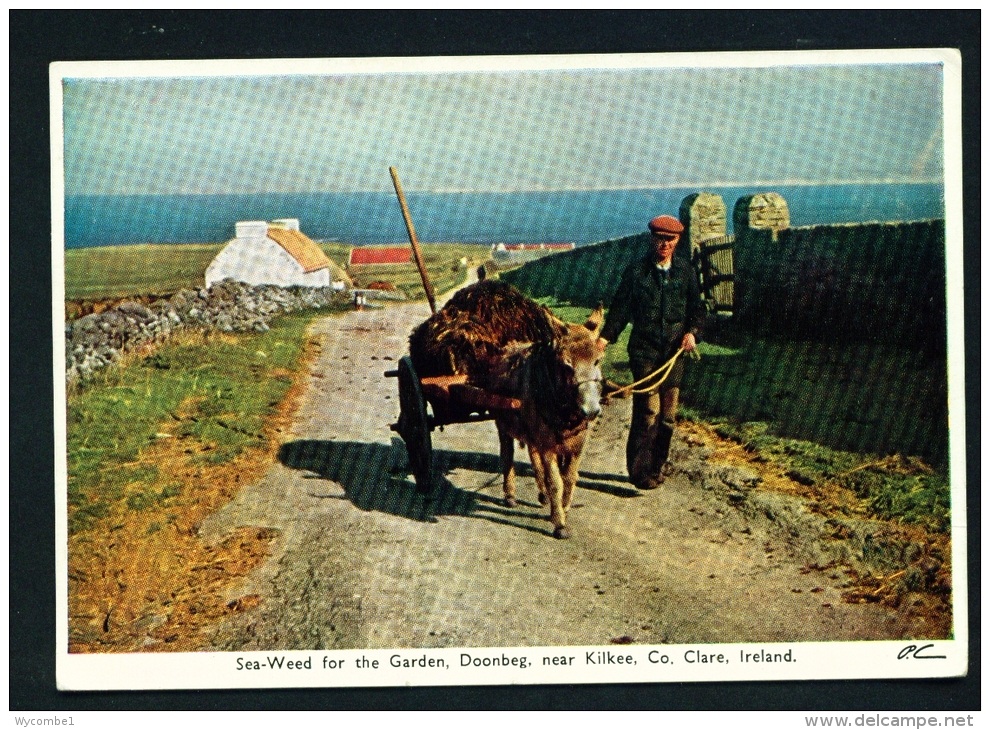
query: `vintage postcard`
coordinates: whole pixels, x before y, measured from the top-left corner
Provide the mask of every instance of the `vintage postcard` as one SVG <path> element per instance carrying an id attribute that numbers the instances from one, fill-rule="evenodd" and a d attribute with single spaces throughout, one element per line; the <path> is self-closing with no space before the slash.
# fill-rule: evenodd
<path id="1" fill-rule="evenodd" d="M 665 682 L 961 676 L 968 668 L 962 318 L 962 218 L 959 54 L 951 49 L 820 52 L 207 62 L 58 63 L 51 66 L 58 562 L 58 685 L 64 690 Z"/>

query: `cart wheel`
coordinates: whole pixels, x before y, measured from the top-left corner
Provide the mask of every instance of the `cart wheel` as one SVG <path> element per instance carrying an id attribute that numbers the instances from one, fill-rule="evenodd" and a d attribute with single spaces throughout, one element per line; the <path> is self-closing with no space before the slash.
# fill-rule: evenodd
<path id="1" fill-rule="evenodd" d="M 398 430 L 406 446 L 409 462 L 419 493 L 429 493 L 432 489 L 432 447 L 430 429 L 426 407 L 426 401 L 422 393 L 420 382 L 409 357 L 405 356 L 399 360 L 398 370 L 400 412 Z"/>

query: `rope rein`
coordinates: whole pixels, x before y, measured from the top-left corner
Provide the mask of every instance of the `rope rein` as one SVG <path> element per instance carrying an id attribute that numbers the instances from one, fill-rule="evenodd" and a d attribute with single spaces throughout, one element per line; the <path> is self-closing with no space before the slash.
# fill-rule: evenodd
<path id="1" fill-rule="evenodd" d="M 621 393 L 628 392 L 634 394 L 643 394 L 651 392 L 655 390 L 665 381 L 672 371 L 678 357 L 685 351 L 682 346 L 669 360 L 652 372 L 643 378 L 630 384 L 617 389 L 608 394 L 608 398 L 614 397 Z M 662 374 L 661 378 L 651 385 L 637 389 L 636 387 L 653 379 Z"/>

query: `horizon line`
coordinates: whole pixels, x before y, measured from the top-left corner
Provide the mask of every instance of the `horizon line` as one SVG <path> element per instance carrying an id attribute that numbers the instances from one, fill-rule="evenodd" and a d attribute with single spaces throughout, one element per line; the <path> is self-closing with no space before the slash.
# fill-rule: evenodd
<path id="1" fill-rule="evenodd" d="M 576 192 L 602 192 L 624 190 L 670 190 L 693 189 L 703 192 L 705 188 L 790 187 L 857 185 L 944 185 L 944 179 L 900 179 L 890 178 L 878 180 L 846 180 L 824 181 L 796 180 L 760 181 L 724 181 L 705 183 L 684 183 L 661 185 L 634 184 L 630 185 L 555 187 L 523 187 L 507 189 L 458 188 L 406 188 L 407 194 L 485 194 Z M 322 193 L 395 193 L 389 188 L 355 188 L 347 189 L 272 190 L 236 191 L 188 191 L 166 192 L 159 191 L 123 192 L 88 192 L 64 193 L 65 197 L 104 196 L 212 195 L 250 195 L 283 194 L 288 195 Z"/>

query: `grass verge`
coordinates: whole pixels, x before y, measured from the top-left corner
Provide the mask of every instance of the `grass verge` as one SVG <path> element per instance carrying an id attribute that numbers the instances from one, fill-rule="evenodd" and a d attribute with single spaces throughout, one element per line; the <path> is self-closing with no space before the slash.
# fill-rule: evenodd
<path id="1" fill-rule="evenodd" d="M 770 432 L 770 424 L 763 422 L 741 422 L 727 418 L 708 418 L 707 422 L 718 436 L 736 443 L 759 460 L 772 463 L 789 479 L 811 489 L 811 495 L 820 496 L 821 488 L 849 490 L 862 504 L 868 514 L 919 526 L 934 533 L 947 534 L 950 526 L 949 486 L 947 476 L 937 471 L 919 458 L 895 454 L 883 457 L 873 454 L 836 450 L 813 442 L 776 436 Z M 694 420 L 702 420 L 697 411 L 686 408 L 685 416 Z"/>
<path id="2" fill-rule="evenodd" d="M 184 333 L 158 348 L 152 355 L 132 356 L 124 366 L 108 369 L 68 397 L 69 602 L 71 651 L 193 650 L 204 645 L 208 625 L 228 611 L 245 610 L 257 597 L 243 596 L 227 603 L 224 590 L 262 561 L 277 533 L 263 528 L 245 527 L 218 545 L 205 545 L 196 536 L 197 523 L 228 501 L 241 485 L 259 477 L 272 462 L 301 388 L 306 363 L 320 345 L 305 333 L 316 312 L 282 315 L 266 333 L 235 335 Z"/>

